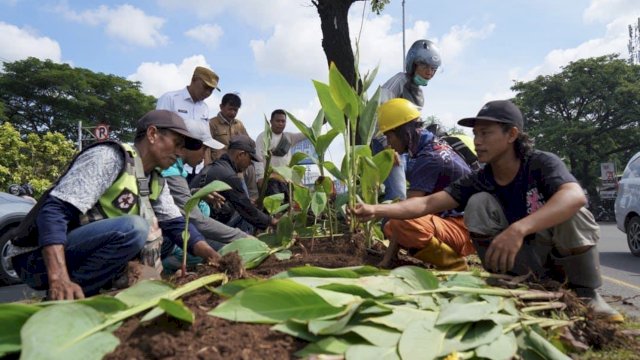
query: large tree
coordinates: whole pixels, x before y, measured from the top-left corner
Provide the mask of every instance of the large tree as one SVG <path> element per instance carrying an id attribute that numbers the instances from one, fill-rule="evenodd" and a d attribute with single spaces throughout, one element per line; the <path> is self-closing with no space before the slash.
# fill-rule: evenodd
<path id="1" fill-rule="evenodd" d="M 48 60 L 44 61 L 34 58 L 4 64 L 4 72 L 0 73 L 0 99 L 4 104 L 4 113 L 9 122 L 22 134 L 32 133 L 43 134 L 50 131 L 60 133 L 69 139 L 77 139 L 78 121 L 82 121 L 83 126 L 94 126 L 101 123 L 109 125 L 111 137 L 125 141 L 132 140 L 136 120 L 146 112 L 154 108 L 155 98 L 143 94 L 140 90 L 140 83 L 127 80 L 117 76 L 93 72 L 87 69 L 71 67 L 67 64 L 58 64 Z"/>
<path id="2" fill-rule="evenodd" d="M 322 45 L 329 65 L 332 61 L 348 82 L 355 88 L 356 80 L 354 54 L 352 49 L 348 23 L 348 13 L 352 4 L 359 0 L 312 0 L 313 5 L 317 8 L 321 21 L 321 28 L 323 36 Z M 371 0 L 371 6 L 373 12 L 379 13 L 390 0 Z"/>
<path id="3" fill-rule="evenodd" d="M 575 61 L 566 66 L 557 74 L 538 77 L 530 82 L 516 82 L 512 89 L 517 92 L 515 100 L 522 110 L 526 118 L 525 129 L 535 140 L 536 148 L 553 152 L 564 158 L 574 174 L 591 195 L 596 195 L 595 191 L 600 173 L 600 163 L 612 160 L 620 166 L 624 166 L 631 155 L 640 149 L 640 66 L 631 64 L 615 55 L 611 55 Z"/>

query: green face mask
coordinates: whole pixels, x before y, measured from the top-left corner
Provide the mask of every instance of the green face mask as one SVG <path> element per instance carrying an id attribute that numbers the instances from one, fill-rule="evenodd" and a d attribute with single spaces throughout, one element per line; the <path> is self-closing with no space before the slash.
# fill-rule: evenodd
<path id="1" fill-rule="evenodd" d="M 419 86 L 427 86 L 429 80 L 426 79 L 417 74 L 415 74 L 413 80 L 414 84 L 418 85 Z"/>

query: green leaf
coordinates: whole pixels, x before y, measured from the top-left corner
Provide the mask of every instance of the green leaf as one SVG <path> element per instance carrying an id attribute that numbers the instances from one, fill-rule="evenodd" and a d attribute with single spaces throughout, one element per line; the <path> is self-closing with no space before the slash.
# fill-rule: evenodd
<path id="1" fill-rule="evenodd" d="M 318 288 L 349 294 L 363 298 L 375 298 L 380 297 L 386 294 L 373 291 L 369 292 L 360 286 L 348 284 L 330 283 L 329 284 L 323 285 L 318 286 Z"/>
<path id="2" fill-rule="evenodd" d="M 442 282 L 442 286 L 449 287 L 459 286 L 471 288 L 481 288 L 487 286 L 486 282 L 480 278 L 476 276 L 465 274 L 456 274 L 451 276 L 445 281 Z"/>
<path id="3" fill-rule="evenodd" d="M 379 103 L 378 105 L 380 94 L 380 88 L 378 88 L 374 94 L 374 95 L 366 104 L 358 122 L 358 132 L 361 136 L 364 144 L 369 144 L 376 133 L 377 127 L 375 123 L 376 117 L 376 113 Z"/>
<path id="4" fill-rule="evenodd" d="M 317 138 L 321 135 L 323 123 L 324 123 L 324 113 L 323 109 L 320 109 L 313 123 L 311 128 L 312 132 L 315 136 Z"/>
<path id="5" fill-rule="evenodd" d="M 435 289 L 439 287 L 439 282 L 437 278 L 429 271 L 423 268 L 418 267 L 414 266 L 403 266 L 391 270 L 390 274 L 400 277 L 406 282 L 410 285 L 416 290 L 426 290 Z"/>
<path id="6" fill-rule="evenodd" d="M 107 314 L 113 313 L 127 309 L 128 305 L 122 301 L 116 298 L 109 296 L 102 295 L 99 295 L 77 301 L 75 302 L 89 306 L 102 313 Z"/>
<path id="7" fill-rule="evenodd" d="M 276 323 L 291 319 L 308 320 L 331 315 L 336 315 L 342 312 L 345 308 L 332 306 L 313 290 L 308 287 L 287 279 L 271 279 L 243 290 L 230 299 L 224 302 L 208 314 L 233 321 L 239 321 L 261 323 Z"/>
<path id="8" fill-rule="evenodd" d="M 397 345 L 401 337 L 401 333 L 394 329 L 373 324 L 364 324 L 360 325 L 346 326 L 339 334 L 344 334 L 350 332 L 355 333 L 373 345 L 383 347 L 389 347 Z"/>
<path id="9" fill-rule="evenodd" d="M 325 335 L 334 334 L 339 332 L 344 329 L 355 313 L 358 311 L 360 303 L 350 306 L 348 312 L 344 315 L 337 318 L 331 319 L 313 319 L 308 322 L 308 330 L 312 333 L 318 335 Z"/>
<path id="10" fill-rule="evenodd" d="M 340 133 L 336 130 L 331 128 L 327 133 L 322 135 L 317 138 L 317 143 L 315 149 L 320 159 L 324 158 L 324 154 L 325 154 L 328 148 L 334 139 Z"/>
<path id="11" fill-rule="evenodd" d="M 313 266 L 303 266 L 291 268 L 284 272 L 277 274 L 272 278 L 301 277 L 315 277 L 338 278 L 356 278 L 364 276 L 388 273 L 385 271 L 372 266 L 364 265 L 365 266 L 347 267 L 339 268 L 335 269 L 331 268 L 325 268 Z"/>
<path id="12" fill-rule="evenodd" d="M 533 330 L 527 329 L 525 333 L 524 340 L 526 345 L 539 355 L 545 359 L 552 360 L 570 360 L 571 358 L 567 356 L 559 350 L 552 344 L 547 340 L 539 334 Z"/>
<path id="13" fill-rule="evenodd" d="M 311 129 L 303 122 L 299 120 L 292 114 L 288 112 L 286 112 L 288 117 L 297 128 L 302 133 L 310 140 L 314 147 L 315 147 L 316 139 Z"/>
<path id="14" fill-rule="evenodd" d="M 353 345 L 348 348 L 345 355 L 346 360 L 372 359 L 381 360 L 399 360 L 400 358 L 396 347 L 382 347 L 370 345 Z"/>
<path id="15" fill-rule="evenodd" d="M 495 305 L 482 301 L 484 302 L 466 303 L 451 303 L 442 305 L 440 315 L 437 321 L 437 325 L 450 324 L 455 324 L 485 320 L 491 320 L 492 314 L 497 313 L 499 309 Z"/>
<path id="16" fill-rule="evenodd" d="M 313 334 L 308 331 L 306 323 L 303 323 L 295 321 L 286 321 L 271 327 L 271 330 L 275 330 L 292 336 L 298 338 L 311 342 L 319 341 L 322 338 Z"/>
<path id="17" fill-rule="evenodd" d="M 361 158 L 363 159 L 370 158 L 372 157 L 372 153 L 371 149 L 369 145 L 356 145 L 355 148 L 355 153 L 357 158 Z"/>
<path id="18" fill-rule="evenodd" d="M 377 179 L 378 183 L 382 183 L 389 175 L 394 165 L 394 161 L 395 153 L 393 149 L 385 149 L 372 157 L 372 160 L 376 166 L 378 171 L 378 175 Z"/>
<path id="19" fill-rule="evenodd" d="M 344 176 L 342 172 L 336 167 L 336 165 L 329 161 L 325 161 L 321 164 L 327 171 L 337 179 L 344 181 Z"/>
<path id="20" fill-rule="evenodd" d="M 293 237 L 293 223 L 291 219 L 288 215 L 284 215 L 279 219 L 276 230 L 276 238 L 280 246 L 287 246 L 292 243 Z M 285 258 L 279 258 L 279 260 L 283 260 Z M 278 257 L 278 255 L 275 256 Z"/>
<path id="21" fill-rule="evenodd" d="M 309 207 L 311 202 L 311 198 L 310 191 L 307 187 L 299 185 L 294 185 L 293 190 L 293 196 L 294 200 L 300 207 L 302 212 L 305 213 Z"/>
<path id="22" fill-rule="evenodd" d="M 215 293 L 224 297 L 231 297 L 243 290 L 247 288 L 255 285 L 263 281 L 259 279 L 253 278 L 246 279 L 240 279 L 232 281 L 226 284 L 222 285 L 218 287 L 213 290 Z"/>
<path id="23" fill-rule="evenodd" d="M 302 185 L 302 180 L 304 176 L 306 169 L 303 165 L 295 165 L 294 167 L 280 166 L 275 167 L 272 169 L 283 177 L 288 181 L 294 184 Z"/>
<path id="24" fill-rule="evenodd" d="M 286 249 L 277 252 L 274 254 L 277 259 L 281 261 L 288 260 L 292 257 L 292 253 L 291 250 Z"/>
<path id="25" fill-rule="evenodd" d="M 180 300 L 160 299 L 158 306 L 168 314 L 175 318 L 192 324 L 195 318 L 193 312 Z"/>
<path id="26" fill-rule="evenodd" d="M 264 119 L 264 129 L 263 134 L 262 155 L 263 159 L 266 159 L 268 155 L 271 143 L 272 136 L 272 132 L 270 123 L 265 116 Z"/>
<path id="27" fill-rule="evenodd" d="M 343 132 L 346 128 L 346 123 L 344 113 L 336 103 L 332 97 L 329 85 L 313 80 L 313 83 L 315 88 L 324 113 L 331 127 L 339 132 Z"/>
<path id="28" fill-rule="evenodd" d="M 192 209 L 196 206 L 201 199 L 205 197 L 212 192 L 220 192 L 232 189 L 229 185 L 224 182 L 217 180 L 213 181 L 197 191 L 196 193 L 192 195 L 185 205 L 184 208 L 185 213 L 190 213 Z"/>
<path id="29" fill-rule="evenodd" d="M 443 345 L 446 332 L 440 328 L 435 326 L 428 320 L 418 320 L 410 322 L 402 334 L 398 346 L 398 350 L 400 355 L 403 360 L 409 360 L 436 359 L 441 352 Z"/>
<path id="30" fill-rule="evenodd" d="M 133 307 L 147 301 L 152 298 L 169 294 L 174 290 L 173 286 L 165 282 L 158 280 L 146 280 L 136 284 L 131 287 L 124 290 L 117 294 L 115 297 L 130 307 Z"/>
<path id="31" fill-rule="evenodd" d="M 247 268 L 257 265 L 255 262 L 260 261 L 267 257 L 270 251 L 269 246 L 263 242 L 255 238 L 243 238 L 232 241 L 219 250 L 219 254 L 223 256 L 232 252 L 237 251 L 242 260 L 243 265 Z"/>
<path id="32" fill-rule="evenodd" d="M 317 354 L 327 354 L 336 355 L 343 354 L 349 347 L 352 344 L 347 340 L 334 337 L 326 337 L 316 342 L 311 344 L 310 344 L 301 350 L 294 354 L 299 357 L 304 358 Z"/>
<path id="33" fill-rule="evenodd" d="M 265 209 L 268 213 L 272 215 L 277 213 L 277 209 L 279 208 L 282 203 L 284 199 L 284 193 L 278 193 L 265 197 L 263 200 L 263 204 Z"/>
<path id="34" fill-rule="evenodd" d="M 30 359 L 100 359 L 118 346 L 119 341 L 112 333 L 104 331 L 85 336 L 90 330 L 102 324 L 106 319 L 104 315 L 90 307 L 82 304 L 69 303 L 47 307 L 32 316 L 21 329 L 22 349 L 21 358 Z"/>
<path id="35" fill-rule="evenodd" d="M 19 351 L 21 349 L 20 330 L 31 316 L 41 310 L 41 307 L 18 303 L 8 303 L 4 304 L 0 304 L 0 327 L 0 355 L 6 353 Z"/>
<path id="36" fill-rule="evenodd" d="M 296 165 L 303 160 L 308 158 L 314 161 L 314 163 L 318 161 L 312 157 L 309 157 L 309 155 L 303 152 L 295 152 L 297 153 L 293 154 L 289 163 L 289 167 Z"/>
<path id="37" fill-rule="evenodd" d="M 312 195 L 311 209 L 314 214 L 316 217 L 320 216 L 326 207 L 327 203 L 327 194 L 323 192 L 314 192 L 313 197 Z"/>
<path id="38" fill-rule="evenodd" d="M 509 333 L 501 335 L 497 340 L 491 343 L 479 346 L 475 350 L 476 357 L 499 360 L 508 360 L 514 358 L 517 352 L 517 341 L 513 332 L 509 332 Z"/>
<path id="39" fill-rule="evenodd" d="M 368 318 L 367 321 L 372 322 L 402 331 L 406 330 L 408 326 L 412 321 L 419 320 L 425 325 L 434 326 L 438 315 L 438 312 L 415 309 L 404 306 L 391 306 L 392 313 L 387 315 Z"/>
<path id="40" fill-rule="evenodd" d="M 359 98 L 355 91 L 340 72 L 333 61 L 330 66 L 329 77 L 329 85 L 331 96 L 334 100 L 337 106 L 348 116 L 350 121 L 353 122 L 357 121 L 359 110 Z M 324 103 L 323 108 L 324 110 Z"/>
<path id="41" fill-rule="evenodd" d="M 498 339 L 503 334 L 503 327 L 491 321 L 485 321 L 487 320 L 466 324 L 470 325 L 467 329 L 453 338 L 449 339 L 445 339 L 441 356 L 445 356 L 455 351 L 461 352 L 473 349 L 479 346 L 492 343 Z"/>
<path id="42" fill-rule="evenodd" d="M 362 93 L 366 93 L 376 76 L 379 68 L 377 65 L 371 72 L 367 72 L 364 77 L 363 80 L 363 89 Z M 378 103 L 378 98 L 377 100 L 375 95 L 374 95 L 370 101 L 376 100 L 375 102 Z"/>

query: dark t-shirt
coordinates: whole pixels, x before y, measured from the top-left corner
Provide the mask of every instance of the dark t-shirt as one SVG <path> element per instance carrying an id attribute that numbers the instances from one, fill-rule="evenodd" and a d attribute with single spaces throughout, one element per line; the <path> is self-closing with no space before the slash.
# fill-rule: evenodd
<path id="1" fill-rule="evenodd" d="M 430 131 L 423 130 L 419 141 L 413 154 L 408 158 L 406 169 L 406 177 L 409 184 L 408 191 L 420 191 L 424 192 L 428 195 L 442 190 L 455 181 L 471 172 L 470 168 L 466 163 L 447 143 L 438 141 Z"/>
<path id="2" fill-rule="evenodd" d="M 474 194 L 480 192 L 487 192 L 493 195 L 499 202 L 509 223 L 513 223 L 536 211 L 545 204 L 547 200 L 551 198 L 562 184 L 572 182 L 577 182 L 575 178 L 568 170 L 560 158 L 554 154 L 536 150 L 521 163 L 519 170 L 513 181 L 505 186 L 496 184 L 490 164 L 480 170 L 462 178 L 444 189 L 460 204 L 460 208 L 464 209 L 470 197 Z"/>

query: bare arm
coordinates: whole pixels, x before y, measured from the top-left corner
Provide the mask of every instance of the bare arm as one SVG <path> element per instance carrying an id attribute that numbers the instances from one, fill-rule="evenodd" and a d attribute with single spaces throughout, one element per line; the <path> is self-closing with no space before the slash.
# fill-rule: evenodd
<path id="1" fill-rule="evenodd" d="M 374 205 L 364 204 L 357 204 L 354 213 L 359 219 L 366 221 L 375 218 L 407 219 L 411 219 L 430 214 L 434 214 L 455 208 L 459 205 L 447 192 L 441 191 L 431 195 L 422 197 L 415 197 L 399 202 L 391 204 L 378 204 Z"/>
<path id="2" fill-rule="evenodd" d="M 65 300 L 82 299 L 85 297 L 81 287 L 77 284 L 71 281 L 67 270 L 64 249 L 63 245 L 56 244 L 45 246 L 42 249 L 43 256 L 47 272 L 49 284 L 49 298 L 52 300 Z"/>
<path id="3" fill-rule="evenodd" d="M 486 261 L 489 269 L 498 272 L 504 272 L 513 268 L 515 262 L 515 258 L 523 243 L 524 237 L 567 221 L 578 212 L 580 208 L 586 204 L 586 199 L 580 186 L 576 183 L 565 183 L 559 187 L 558 191 L 537 211 L 512 224 L 506 229 L 495 237 L 488 250 L 486 256 Z"/>

